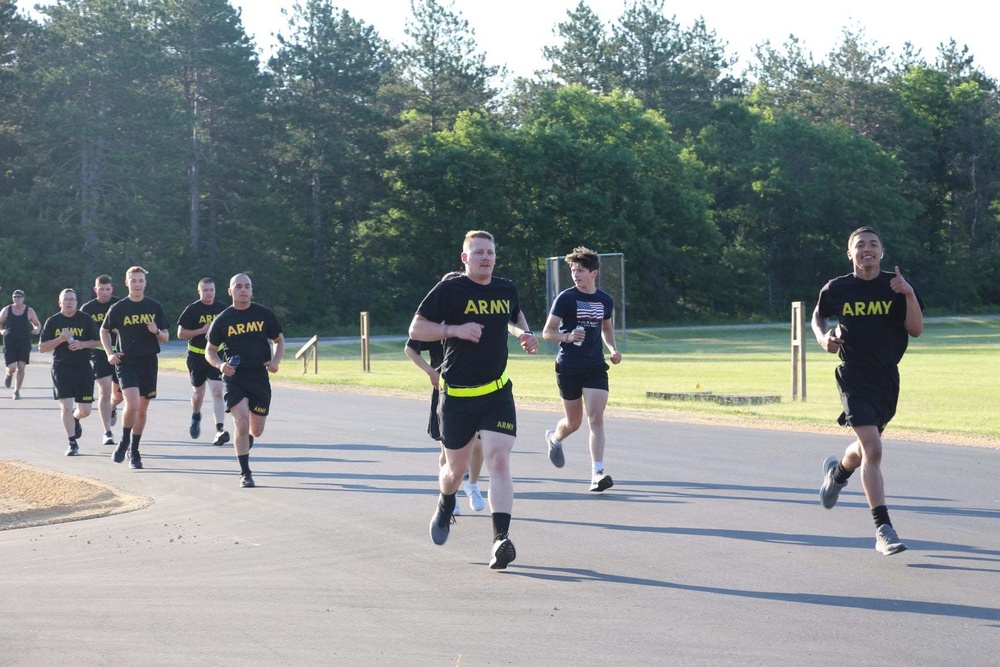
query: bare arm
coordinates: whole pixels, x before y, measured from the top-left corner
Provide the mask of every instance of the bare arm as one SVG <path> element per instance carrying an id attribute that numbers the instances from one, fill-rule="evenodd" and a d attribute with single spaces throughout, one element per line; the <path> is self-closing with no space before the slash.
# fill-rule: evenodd
<path id="1" fill-rule="evenodd" d="M 451 325 L 430 321 L 417 313 L 411 322 L 408 332 L 410 339 L 428 342 L 454 337 L 478 343 L 482 334 L 483 325 L 475 322 L 469 322 L 459 325 Z"/>
<path id="2" fill-rule="evenodd" d="M 427 374 L 432 384 L 435 388 L 439 388 L 439 380 L 440 376 L 438 371 L 431 366 L 422 356 L 418 351 L 407 345 L 404 345 L 404 354 L 416 365 Z"/>
<path id="3" fill-rule="evenodd" d="M 608 348 L 611 353 L 611 360 L 612 364 L 617 364 L 621 362 L 622 356 L 617 348 L 612 320 L 607 319 L 602 322 L 602 340 Z"/>
<path id="4" fill-rule="evenodd" d="M 508 324 L 508 330 L 512 335 L 516 335 L 521 346 L 528 354 L 535 354 L 539 348 L 539 341 L 528 325 L 523 310 L 518 313 L 518 321 L 512 326 Z"/>
<path id="5" fill-rule="evenodd" d="M 272 359 L 268 362 L 266 366 L 269 372 L 273 373 L 277 373 L 279 369 L 280 363 L 284 353 L 285 343 L 283 334 L 279 334 L 276 338 L 272 340 Z"/>
<path id="6" fill-rule="evenodd" d="M 178 325 L 177 338 L 181 340 L 189 340 L 200 335 L 207 334 L 211 324 L 211 321 L 198 329 L 186 329 L 180 325 Z"/>
<path id="7" fill-rule="evenodd" d="M 836 336 L 836 329 L 832 328 L 828 330 L 828 319 L 820 315 L 817 305 L 812 318 L 812 329 L 817 341 L 821 347 L 831 353 L 837 353 L 840 349 L 843 343 L 842 339 Z"/>
<path id="8" fill-rule="evenodd" d="M 41 325 L 34 310 L 29 307 L 28 310 L 28 316 L 29 322 L 33 325 L 32 334 L 35 335 L 39 334 L 41 330 Z"/>

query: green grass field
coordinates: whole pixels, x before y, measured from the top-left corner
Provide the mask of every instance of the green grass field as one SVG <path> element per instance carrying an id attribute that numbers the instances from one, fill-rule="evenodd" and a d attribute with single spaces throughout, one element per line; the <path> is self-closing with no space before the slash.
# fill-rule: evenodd
<path id="1" fill-rule="evenodd" d="M 792 401 L 789 325 L 750 325 L 695 328 L 670 328 L 629 331 L 621 365 L 612 367 L 610 411 L 625 407 L 664 415 L 665 420 L 679 413 L 787 423 L 792 426 L 831 426 L 841 410 L 833 375 L 838 359 L 819 348 L 809 331 L 807 339 L 807 401 Z M 930 318 L 921 337 L 912 341 L 901 365 L 901 395 L 897 414 L 890 427 L 898 438 L 908 433 L 964 435 L 992 440 L 1000 438 L 1000 317 Z M 302 363 L 293 358 L 296 347 L 290 344 L 278 379 L 285 382 L 358 388 L 379 392 L 399 392 L 425 398 L 429 385 L 425 375 L 402 354 L 403 339 L 371 343 L 371 373 L 362 372 L 360 342 L 320 344 L 319 374 L 302 374 Z M 509 371 L 519 401 L 560 409 L 553 371 L 554 354 L 545 343 L 537 356 L 522 353 L 512 337 Z M 718 394 L 749 395 L 780 395 L 781 403 L 757 406 L 720 406 L 713 403 L 648 399 L 646 392 L 710 392 Z M 183 356 L 161 359 L 162 367 L 184 371 Z"/>

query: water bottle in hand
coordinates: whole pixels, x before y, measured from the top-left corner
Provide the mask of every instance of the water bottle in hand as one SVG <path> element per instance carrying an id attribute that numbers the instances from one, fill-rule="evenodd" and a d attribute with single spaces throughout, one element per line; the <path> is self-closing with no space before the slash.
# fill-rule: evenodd
<path id="1" fill-rule="evenodd" d="M 237 354 L 230 357 L 227 362 L 234 370 L 238 367 L 241 361 L 240 355 Z"/>

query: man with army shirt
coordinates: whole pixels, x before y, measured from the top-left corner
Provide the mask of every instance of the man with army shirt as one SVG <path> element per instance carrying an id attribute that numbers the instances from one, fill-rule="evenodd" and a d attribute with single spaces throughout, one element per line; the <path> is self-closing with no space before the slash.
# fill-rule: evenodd
<path id="1" fill-rule="evenodd" d="M 208 332 L 205 358 L 208 363 L 221 371 L 225 388 L 224 396 L 227 410 L 233 417 L 233 442 L 241 472 L 240 487 L 251 488 L 255 485 L 249 465 L 249 451 L 255 437 L 262 436 L 270 407 L 271 391 L 268 373 L 277 373 L 285 350 L 281 325 L 273 311 L 252 301 L 253 290 L 251 280 L 247 274 L 241 272 L 231 278 L 228 292 L 233 303 L 212 322 Z M 218 355 L 222 347 L 224 359 Z"/>
<path id="2" fill-rule="evenodd" d="M 215 300 L 216 288 L 212 278 L 204 278 L 199 281 L 197 289 L 200 298 L 186 307 L 178 321 L 178 339 L 188 340 L 186 361 L 192 388 L 192 416 L 189 432 L 192 439 L 199 439 L 201 431 L 201 412 L 207 385 L 212 398 L 216 430 L 216 435 L 212 445 L 220 446 L 230 440 L 230 434 L 224 430 L 225 405 L 223 399 L 223 386 L 220 371 L 205 360 L 206 335 L 212 322 L 227 306 Z"/>
<path id="3" fill-rule="evenodd" d="M 61 419 L 69 440 L 66 456 L 76 456 L 78 452 L 78 440 L 82 434 L 81 420 L 89 416 L 93 399 L 94 379 L 91 363 L 91 351 L 99 345 L 99 331 L 91 316 L 77 310 L 78 299 L 74 289 L 66 288 L 60 292 L 58 300 L 60 311 L 49 317 L 42 326 L 39 347 L 41 353 L 52 352 L 51 373 L 54 399 L 60 402 Z"/>
<path id="4" fill-rule="evenodd" d="M 889 518 L 881 469 L 883 430 L 896 412 L 899 389 L 898 364 L 907 348 L 909 337 L 922 334 L 924 305 L 897 265 L 893 273 L 879 270 L 884 251 L 881 236 L 871 227 L 860 227 L 849 236 L 847 256 L 853 263 L 853 273 L 833 279 L 822 288 L 812 319 L 812 328 L 820 346 L 829 352 L 838 354 L 842 362 L 835 371 L 843 409 L 838 422 L 853 429 L 856 437 L 840 460 L 831 455 L 823 463 L 824 479 L 820 491 L 821 504 L 829 510 L 833 507 L 852 473 L 860 467 L 862 486 L 876 526 L 876 550 L 887 557 L 908 548 L 900 540 Z M 830 328 L 827 322 L 830 317 L 838 317 L 838 326 Z"/>
<path id="5" fill-rule="evenodd" d="M 92 350 L 92 362 L 97 390 L 98 412 L 102 422 L 104 436 L 103 445 L 115 445 L 115 440 L 111 430 L 116 420 L 117 406 L 124 401 L 114 367 L 109 363 L 107 351 L 100 344 Z M 94 290 L 95 298 L 85 303 L 80 307 L 81 311 L 90 315 L 99 329 L 108 311 L 119 299 L 113 295 L 113 282 L 110 275 L 102 274 L 95 279 Z M 112 344 L 116 343 L 117 338 L 112 331 Z"/>
<path id="6" fill-rule="evenodd" d="M 446 450 L 446 464 L 439 469 L 440 498 L 430 524 L 431 539 L 436 545 L 444 544 L 450 532 L 457 492 L 470 461 L 474 442 L 478 431 L 490 477 L 489 505 L 491 509 L 494 539 L 489 568 L 504 569 L 516 558 L 516 550 L 508 535 L 513 501 L 513 485 L 508 462 L 516 437 L 516 413 L 511 384 L 506 372 L 508 333 L 516 335 L 522 348 L 531 355 L 538 351 L 538 340 L 530 330 L 520 306 L 516 286 L 508 280 L 493 277 L 496 255 L 493 237 L 486 231 L 472 230 L 465 235 L 461 257 L 466 270 L 463 276 L 439 282 L 421 302 L 409 328 L 409 338 L 420 341 L 445 340 L 445 354 L 441 372 L 442 385 L 439 409 L 442 439 Z"/>
<path id="7" fill-rule="evenodd" d="M 102 324 L 101 339 L 109 362 L 116 367 L 125 405 L 122 421 L 122 438 L 115 450 L 113 460 L 117 463 L 122 462 L 128 453 L 130 468 L 139 469 L 143 467 L 139 450 L 140 440 L 146 424 L 149 401 L 156 397 L 159 346 L 169 339 L 169 324 L 160 303 L 145 296 L 147 270 L 139 266 L 132 266 L 126 271 L 127 298 L 120 300 L 109 309 Z M 111 331 L 117 331 L 119 351 L 115 351 L 111 343 Z"/>

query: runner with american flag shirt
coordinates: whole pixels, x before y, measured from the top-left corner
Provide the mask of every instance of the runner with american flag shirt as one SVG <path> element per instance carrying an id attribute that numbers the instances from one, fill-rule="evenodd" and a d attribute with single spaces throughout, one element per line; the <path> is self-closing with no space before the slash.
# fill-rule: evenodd
<path id="1" fill-rule="evenodd" d="M 557 381 L 565 413 L 554 429 L 546 431 L 545 440 L 550 461 L 560 469 L 565 463 L 562 441 L 580 428 L 585 410 L 589 427 L 589 445 L 592 461 L 591 492 L 602 492 L 614 485 L 613 479 L 604 470 L 605 436 L 603 418 L 609 395 L 608 368 L 602 346 L 607 346 L 612 364 L 619 364 L 622 358 L 615 341 L 613 322 L 614 301 L 610 295 L 596 287 L 600 259 L 597 253 L 584 247 L 578 247 L 564 259 L 571 268 L 574 286 L 560 293 L 554 301 L 543 331 L 543 339 L 560 344 L 555 366 Z"/>

